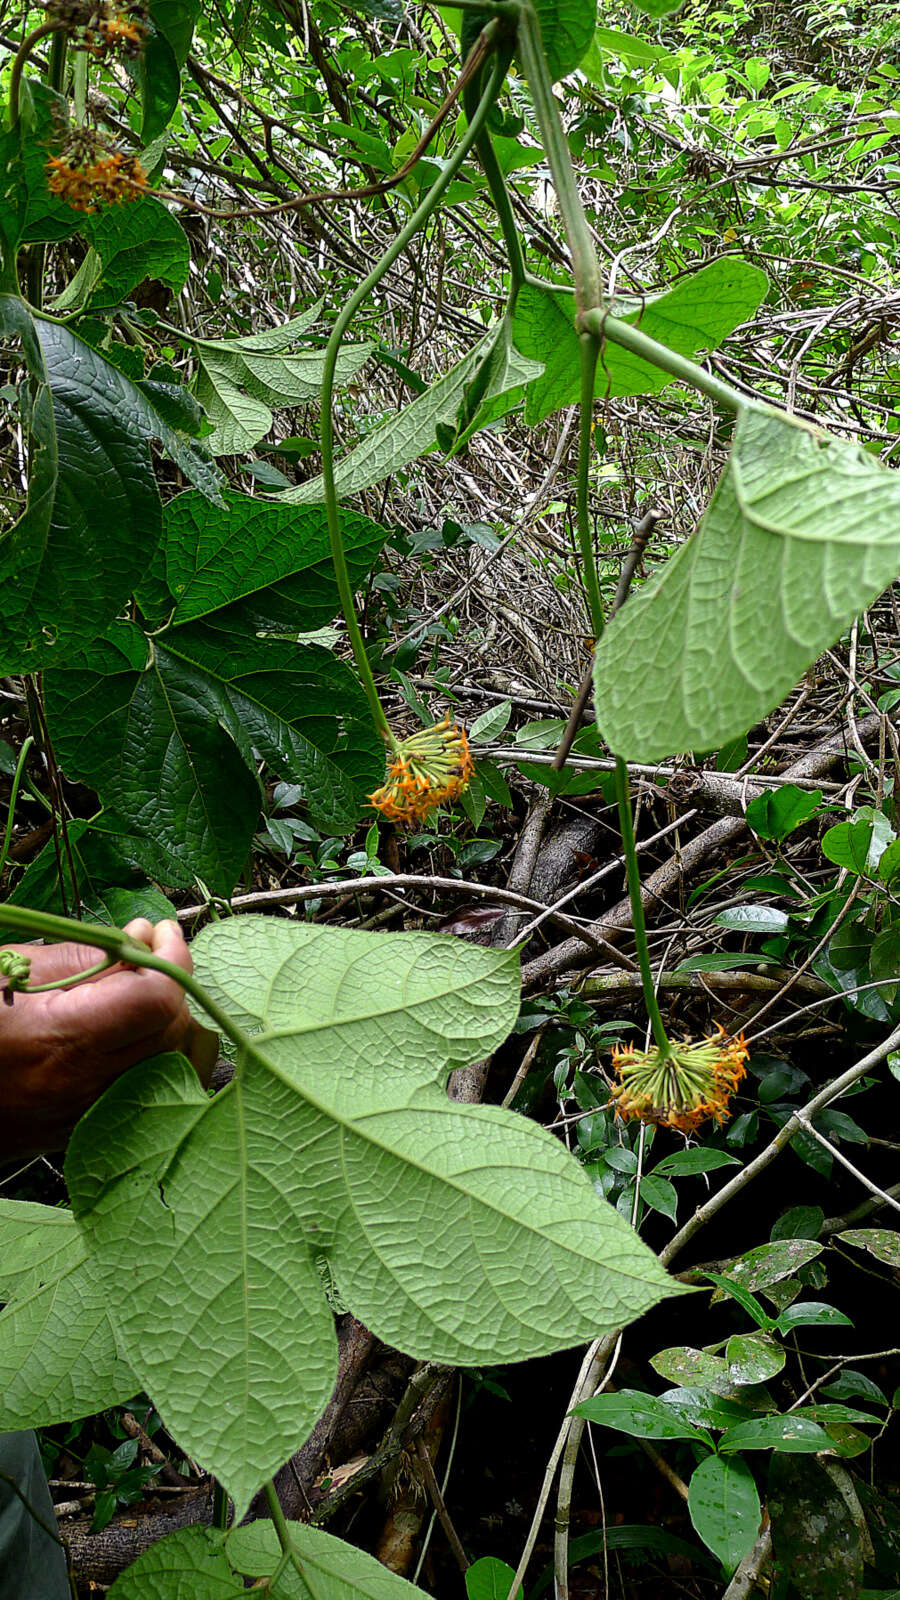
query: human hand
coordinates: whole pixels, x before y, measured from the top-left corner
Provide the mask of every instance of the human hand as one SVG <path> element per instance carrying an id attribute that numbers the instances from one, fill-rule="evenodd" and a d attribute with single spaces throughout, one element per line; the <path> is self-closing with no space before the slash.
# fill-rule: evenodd
<path id="1" fill-rule="evenodd" d="M 180 1051 L 190 1059 L 204 1083 L 209 1081 L 218 1053 L 218 1036 L 193 1021 L 178 981 L 152 969 L 118 966 L 70 988 L 37 994 L 16 992 L 11 1003 L 0 1003 L 0 1160 L 19 1158 L 62 1147 L 79 1118 L 117 1077 L 145 1058 L 167 1051 Z M 30 945 L 6 946 L 31 958 L 31 984 L 52 982 L 96 965 L 103 953 L 90 946 L 64 943 L 50 946 Z M 124 930 L 131 938 L 147 945 L 155 954 L 191 973 L 193 961 L 177 923 L 137 919 Z"/>

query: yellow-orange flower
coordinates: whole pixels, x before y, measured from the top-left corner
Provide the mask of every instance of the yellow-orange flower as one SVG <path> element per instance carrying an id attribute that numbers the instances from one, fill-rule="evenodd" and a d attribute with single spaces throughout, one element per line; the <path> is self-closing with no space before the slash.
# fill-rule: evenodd
<path id="1" fill-rule="evenodd" d="M 46 164 L 49 190 L 76 210 L 88 213 L 96 211 L 103 204 L 127 203 L 140 197 L 147 185 L 146 174 L 136 157 L 108 150 L 98 135 L 81 128 L 73 134 L 60 156 L 51 156 Z"/>
<path id="2" fill-rule="evenodd" d="M 432 811 L 455 800 L 465 790 L 474 769 L 465 731 L 452 722 L 448 713 L 442 721 L 401 741 L 393 752 L 384 784 L 368 797 L 370 804 L 381 811 L 389 820 L 410 823 L 424 821 Z"/>
<path id="3" fill-rule="evenodd" d="M 613 1065 L 619 1081 L 610 1089 L 617 1116 L 625 1120 L 633 1118 L 692 1133 L 709 1117 L 720 1124 L 729 1117 L 729 1099 L 744 1076 L 748 1050 L 742 1033 L 730 1038 L 720 1025 L 716 1034 L 695 1042 L 689 1039 L 670 1043 L 670 1053 L 664 1056 L 656 1045 L 646 1052 L 629 1047 L 612 1049 Z"/>

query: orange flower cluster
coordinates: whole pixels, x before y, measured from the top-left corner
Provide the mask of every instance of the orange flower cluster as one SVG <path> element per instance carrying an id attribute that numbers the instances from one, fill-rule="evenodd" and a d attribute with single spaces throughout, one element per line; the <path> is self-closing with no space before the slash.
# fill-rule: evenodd
<path id="1" fill-rule="evenodd" d="M 138 199 L 147 186 L 146 174 L 136 157 L 108 150 L 97 135 L 83 129 L 74 133 L 60 157 L 50 157 L 46 165 L 49 190 L 76 210 L 88 213 L 96 211 L 101 205 L 124 203 Z"/>
<path id="2" fill-rule="evenodd" d="M 453 802 L 466 787 L 474 769 L 465 731 L 452 722 L 448 713 L 440 723 L 412 735 L 398 744 L 389 763 L 387 778 L 382 786 L 368 797 L 370 804 L 381 811 L 389 820 L 407 823 L 422 822 L 438 807 Z"/>
<path id="3" fill-rule="evenodd" d="M 633 1118 L 692 1133 L 709 1117 L 720 1125 L 729 1115 L 729 1100 L 744 1076 L 748 1050 L 742 1033 L 732 1039 L 720 1025 L 716 1034 L 696 1042 L 685 1040 L 674 1043 L 665 1057 L 656 1046 L 645 1052 L 629 1047 L 612 1049 L 613 1065 L 619 1080 L 610 1091 L 617 1115 L 624 1120 Z"/>

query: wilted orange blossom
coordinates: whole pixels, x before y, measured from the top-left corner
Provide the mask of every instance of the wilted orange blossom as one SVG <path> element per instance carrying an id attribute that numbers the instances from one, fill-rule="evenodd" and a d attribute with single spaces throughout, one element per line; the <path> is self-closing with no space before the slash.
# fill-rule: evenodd
<path id="1" fill-rule="evenodd" d="M 411 823 L 424 821 L 432 811 L 455 800 L 465 790 L 474 769 L 465 731 L 453 722 L 448 713 L 443 720 L 398 742 L 389 760 L 388 773 L 383 785 L 368 797 L 370 804 L 381 811 L 389 820 Z"/>
<path id="2" fill-rule="evenodd" d="M 612 1053 L 613 1065 L 619 1081 L 610 1090 L 617 1116 L 625 1120 L 634 1118 L 691 1133 L 710 1117 L 720 1125 L 730 1114 L 728 1101 L 744 1076 L 748 1050 L 742 1033 L 731 1038 L 720 1025 L 715 1034 L 698 1041 L 672 1041 L 667 1056 L 655 1045 L 647 1051 L 615 1047 Z"/>

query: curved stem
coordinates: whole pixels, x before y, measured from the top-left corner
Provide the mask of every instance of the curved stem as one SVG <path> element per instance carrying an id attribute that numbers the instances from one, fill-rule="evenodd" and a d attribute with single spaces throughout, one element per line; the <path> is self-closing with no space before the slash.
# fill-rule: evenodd
<path id="1" fill-rule="evenodd" d="M 65 26 L 62 22 L 48 21 L 35 28 L 25 39 L 14 57 L 10 71 L 9 96 L 10 130 L 16 127 L 20 114 L 20 97 L 21 79 L 25 64 L 36 46 L 44 38 L 63 30 Z"/>
<path id="2" fill-rule="evenodd" d="M 640 877 L 636 849 L 627 765 L 620 757 L 616 756 L 615 779 L 618 814 L 625 858 L 626 874 L 642 990 L 655 1042 L 664 1059 L 672 1052 L 661 1016 L 650 959 L 642 901 Z"/>
<path id="3" fill-rule="evenodd" d="M 467 129 L 438 178 L 395 239 L 340 312 L 326 347 L 321 394 L 321 447 L 325 505 L 331 552 L 341 605 L 355 661 L 376 728 L 391 749 L 397 744 L 388 724 L 378 693 L 357 619 L 341 533 L 334 464 L 334 441 L 332 408 L 335 370 L 341 342 L 358 308 L 436 208 L 468 152 L 478 138 L 505 76 L 505 65 L 498 61 Z M 492 20 L 481 33 L 472 53 L 479 52 L 485 59 L 494 46 L 501 22 Z M 471 55 L 465 66 L 470 67 Z"/>
<path id="4" fill-rule="evenodd" d="M 4 833 L 3 842 L 0 848 L 0 881 L 5 870 L 14 822 L 15 810 L 18 793 L 24 772 L 25 765 L 29 751 L 35 742 L 33 736 L 29 734 L 26 738 L 21 748 L 12 782 L 7 821 Z"/>
<path id="5" fill-rule="evenodd" d="M 27 983 L 17 987 L 17 992 L 33 994 L 48 992 L 59 989 L 65 989 L 73 987 L 86 980 L 94 977 L 109 969 L 116 964 L 115 959 L 108 955 L 103 961 L 70 976 L 50 982 L 34 985 Z"/>
<path id="6" fill-rule="evenodd" d="M 208 993 L 198 981 L 181 967 L 158 956 L 146 946 L 131 939 L 124 931 L 2 903 L 0 907 L 0 926 L 33 938 L 44 938 L 53 942 L 68 941 L 96 947 L 107 952 L 115 960 L 130 966 L 142 966 L 159 971 L 175 980 L 210 1016 L 218 1029 L 242 1049 L 252 1048 L 250 1037 Z"/>

